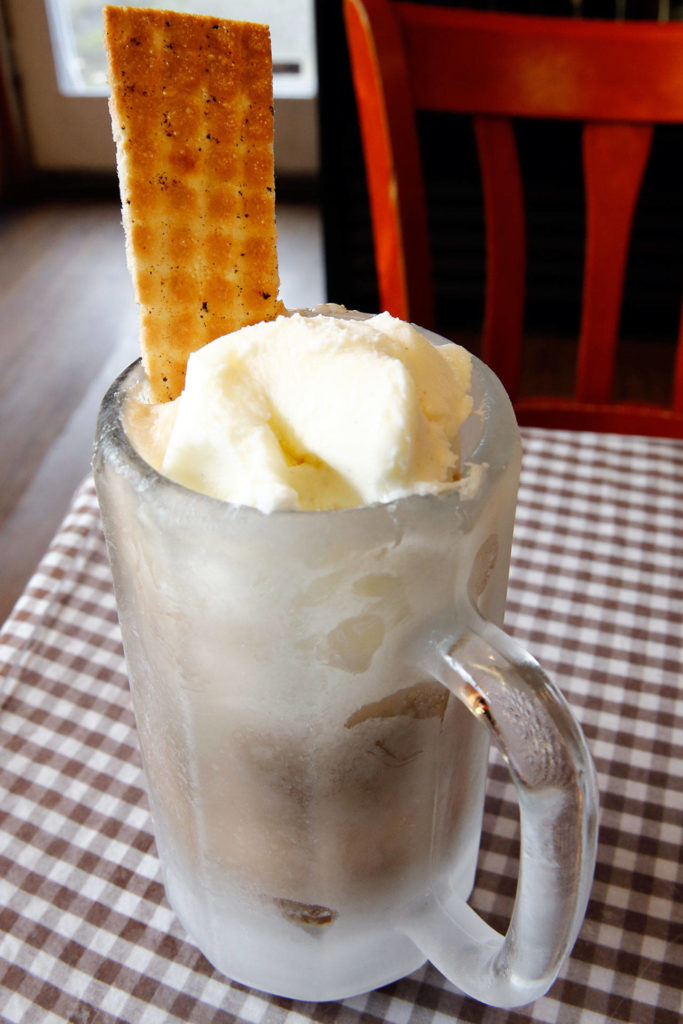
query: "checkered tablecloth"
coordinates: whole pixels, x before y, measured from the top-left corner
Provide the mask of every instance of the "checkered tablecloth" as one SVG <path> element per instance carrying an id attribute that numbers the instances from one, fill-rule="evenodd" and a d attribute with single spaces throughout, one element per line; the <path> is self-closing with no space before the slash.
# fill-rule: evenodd
<path id="1" fill-rule="evenodd" d="M 304 1004 L 251 991 L 220 976 L 194 947 L 166 904 L 145 797 L 109 573 L 91 481 L 78 491 L 69 514 L 0 636 L 0 1021 L 12 1024 L 154 1024 L 158 1022 L 304 1024 L 507 1022 L 679 1024 L 683 1004 L 683 444 L 663 440 L 527 431 L 510 585 L 507 628 L 535 653 L 563 689 L 583 727 L 595 758 L 601 794 L 601 826 L 597 870 L 587 917 L 571 957 L 548 995 L 524 1010 L 490 1010 L 461 995 L 429 965 L 384 989 L 340 1003 Z M 492 760 L 474 905 L 503 929 L 514 897 L 518 847 L 517 802 L 502 763 Z"/>

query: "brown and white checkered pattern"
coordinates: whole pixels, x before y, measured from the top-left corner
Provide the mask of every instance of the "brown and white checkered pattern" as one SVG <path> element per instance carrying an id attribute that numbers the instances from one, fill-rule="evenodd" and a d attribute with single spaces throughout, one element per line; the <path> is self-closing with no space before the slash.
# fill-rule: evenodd
<path id="1" fill-rule="evenodd" d="M 0 635 L 0 1021 L 7 1024 L 155 1024 L 165 1022 L 272 1024 L 353 1024 L 386 1021 L 392 1024 L 518 1024 L 679 1023 L 683 1006 L 683 579 L 683 446 L 679 442 L 527 430 L 509 595 L 508 629 L 533 651 L 562 687 L 583 726 L 596 761 L 602 800 L 599 856 L 591 903 L 574 951 L 548 996 L 516 1012 L 488 1009 L 460 995 L 429 966 L 379 991 L 340 1003 L 303 1004 L 250 991 L 219 976 L 188 940 L 165 902 L 145 796 L 108 569 L 91 481 L 82 486 L 62 527 Z M 514 898 L 519 832 L 514 791 L 500 762 L 492 761 L 480 861 L 473 903 L 502 929 Z"/>

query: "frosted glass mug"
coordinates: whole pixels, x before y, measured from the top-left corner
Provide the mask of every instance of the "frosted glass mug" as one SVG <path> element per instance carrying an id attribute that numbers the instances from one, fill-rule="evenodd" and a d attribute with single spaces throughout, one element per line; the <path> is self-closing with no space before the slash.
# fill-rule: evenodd
<path id="1" fill-rule="evenodd" d="M 573 944 L 585 912 L 595 861 L 597 802 L 594 771 L 581 731 L 559 692 L 532 658 L 501 630 L 520 462 L 520 442 L 513 411 L 497 379 L 475 359 L 473 381 L 474 411 L 462 429 L 463 479 L 454 491 L 352 510 L 264 513 L 194 493 L 159 475 L 135 453 L 125 431 L 125 404 L 143 377 L 136 363 L 117 380 L 102 403 L 93 462 L 167 900 L 199 948 L 228 977 L 269 993 L 306 1000 L 337 999 L 379 987 L 430 961 L 462 991 L 490 1005 L 513 1006 L 530 1002 L 548 990 Z M 478 854 L 490 740 L 501 750 L 519 795 L 521 827 L 520 873 L 513 914 L 505 937 L 492 929 L 468 905 Z"/>

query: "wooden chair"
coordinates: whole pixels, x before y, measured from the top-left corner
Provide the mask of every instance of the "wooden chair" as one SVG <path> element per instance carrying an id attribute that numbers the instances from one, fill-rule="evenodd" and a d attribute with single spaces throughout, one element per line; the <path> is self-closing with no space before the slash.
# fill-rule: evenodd
<path id="1" fill-rule="evenodd" d="M 611 401 L 626 261 L 634 209 L 651 146 L 654 123 L 683 122 L 683 24 L 600 21 L 489 13 L 385 0 L 344 0 L 344 11 L 369 189 L 381 305 L 393 314 L 427 327 L 435 326 L 425 194 L 415 115 L 420 110 L 472 113 L 482 178 L 486 229 L 487 267 L 482 356 L 504 382 L 522 424 L 683 437 L 683 323 L 680 332 L 670 407 Z M 582 121 L 586 208 L 586 236 L 582 306 L 574 396 L 519 398 L 525 286 L 525 224 L 520 170 L 512 118 L 558 118 Z"/>

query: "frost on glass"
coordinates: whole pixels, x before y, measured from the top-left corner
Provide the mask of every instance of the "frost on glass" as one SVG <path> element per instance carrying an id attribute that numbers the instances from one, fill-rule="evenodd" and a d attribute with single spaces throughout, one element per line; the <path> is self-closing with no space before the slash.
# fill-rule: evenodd
<path id="1" fill-rule="evenodd" d="M 595 849 L 595 792 L 590 757 L 566 705 L 536 664 L 501 632 L 520 456 L 518 433 L 509 404 L 496 379 L 477 363 L 474 413 L 463 430 L 464 477 L 460 489 L 440 496 L 409 497 L 386 505 L 334 512 L 260 512 L 196 494 L 159 476 L 133 452 L 121 424 L 120 406 L 141 372 L 136 366 L 117 382 L 102 406 L 94 464 L 159 852 L 169 901 L 201 950 L 225 975 L 261 990 L 301 999 L 334 999 L 366 991 L 409 973 L 429 958 L 459 987 L 487 1003 L 517 1006 L 547 990 L 576 937 L 588 897 Z M 492 931 L 466 904 L 474 881 L 481 824 L 489 740 L 499 745 L 519 790 L 522 824 L 522 877 L 507 939 Z"/>

